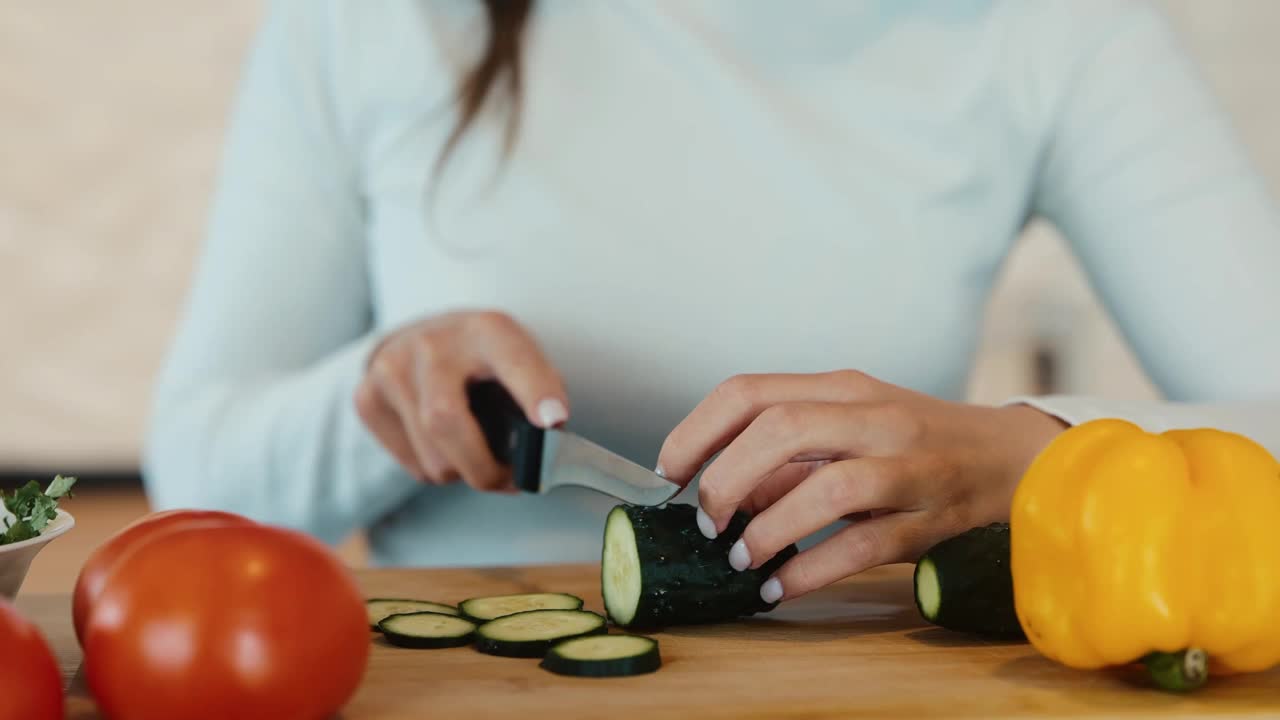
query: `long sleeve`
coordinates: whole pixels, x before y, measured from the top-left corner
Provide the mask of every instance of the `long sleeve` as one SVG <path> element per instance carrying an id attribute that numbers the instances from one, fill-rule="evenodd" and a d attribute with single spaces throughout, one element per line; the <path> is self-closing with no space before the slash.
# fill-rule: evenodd
<path id="1" fill-rule="evenodd" d="M 1280 216 L 1263 180 L 1250 164 L 1225 111 L 1219 106 L 1163 16 L 1143 2 L 1108 3 L 1108 17 L 1074 60 L 1067 89 L 1057 100 L 1033 208 L 1060 229 L 1080 259 L 1092 285 L 1165 398 L 1165 402 L 1114 402 L 1098 397 L 1018 398 L 1074 424 L 1101 416 L 1124 417 L 1153 430 L 1208 425 L 1242 432 L 1280 455 L 1280 335 L 1273 321 L 1280 306 Z"/>
<path id="2" fill-rule="evenodd" d="M 210 225 L 178 332 L 157 382 L 144 458 L 144 477 L 151 500 L 159 508 L 183 506 L 226 509 L 306 531 L 333 543 L 399 505 L 418 487 L 367 434 L 354 411 L 352 397 L 374 338 L 360 189 L 347 129 L 334 101 L 338 80 L 328 38 L 335 24 L 326 2 L 282 0 L 273 2 L 249 58 L 231 120 Z"/>

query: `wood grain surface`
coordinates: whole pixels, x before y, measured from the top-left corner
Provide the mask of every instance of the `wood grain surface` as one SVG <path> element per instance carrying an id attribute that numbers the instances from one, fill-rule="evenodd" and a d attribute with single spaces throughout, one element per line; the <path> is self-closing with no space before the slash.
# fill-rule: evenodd
<path id="1" fill-rule="evenodd" d="M 1024 643 L 983 641 L 930 627 L 921 620 L 912 601 L 909 565 L 877 569 L 749 620 L 716 626 L 677 628 L 657 633 L 665 663 L 657 673 L 633 678 L 581 679 L 556 676 L 538 668 L 537 661 L 490 657 L 466 648 L 436 651 L 395 649 L 376 638 L 365 682 L 340 717 L 352 720 L 416 720 L 420 718 L 518 718 L 522 720 L 565 720 L 569 718 L 720 719 L 799 718 L 1004 718 L 1049 717 L 1126 718 L 1199 718 L 1280 717 L 1280 670 L 1212 681 L 1210 686 L 1194 696 L 1174 696 L 1147 688 L 1140 673 L 1129 670 L 1077 672 L 1052 664 Z M 454 603 L 471 596 L 526 591 L 566 591 L 584 596 L 588 608 L 602 612 L 597 565 L 478 569 L 359 571 L 360 582 L 370 596 L 408 596 Z M 70 623 L 69 602 L 65 596 L 32 595 L 19 598 L 19 606 L 42 627 L 56 651 L 69 683 L 69 719 L 98 718 L 78 670 L 80 656 Z"/>

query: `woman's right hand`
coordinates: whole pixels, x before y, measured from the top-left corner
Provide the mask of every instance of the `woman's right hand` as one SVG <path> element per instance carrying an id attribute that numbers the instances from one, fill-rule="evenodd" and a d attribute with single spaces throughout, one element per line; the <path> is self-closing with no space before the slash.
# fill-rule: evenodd
<path id="1" fill-rule="evenodd" d="M 497 464 L 470 409 L 466 386 L 472 381 L 497 380 L 507 389 L 533 424 L 546 428 L 562 424 L 568 417 L 567 397 L 562 380 L 531 336 L 514 320 L 501 312 L 454 312 L 427 318 L 402 328 L 387 338 L 372 352 L 366 373 L 355 394 L 356 411 L 375 437 L 409 473 L 427 483 L 442 484 L 461 479 L 476 490 L 512 492 L 509 469 Z"/>

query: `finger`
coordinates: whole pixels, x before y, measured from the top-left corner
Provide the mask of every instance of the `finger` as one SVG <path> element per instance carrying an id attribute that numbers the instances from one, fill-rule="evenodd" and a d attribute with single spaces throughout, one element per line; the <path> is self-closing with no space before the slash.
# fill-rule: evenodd
<path id="1" fill-rule="evenodd" d="M 443 484 L 455 478 L 455 472 L 421 426 L 416 400 L 416 388 L 407 372 L 389 362 L 374 364 L 370 375 L 385 403 L 395 411 L 400 425 L 426 478 L 435 484 Z"/>
<path id="2" fill-rule="evenodd" d="M 360 382 L 356 391 L 354 401 L 358 415 L 381 446 L 411 475 L 420 481 L 427 482 L 427 476 L 405 431 L 399 415 L 387 402 L 376 384 L 371 381 Z"/>
<path id="3" fill-rule="evenodd" d="M 880 382 L 851 370 L 830 373 L 811 374 L 739 375 L 717 386 L 666 438 L 658 457 L 658 467 L 670 480 L 683 484 L 689 482 L 706 461 L 723 449 L 766 408 L 785 402 L 852 402 L 872 399 Z"/>
<path id="4" fill-rule="evenodd" d="M 717 532 L 722 532 L 742 502 L 772 473 L 787 463 L 825 459 L 839 460 L 873 454 L 897 445 L 894 435 L 894 424 L 886 421 L 883 409 L 878 406 L 838 403 L 784 403 L 767 408 L 729 444 L 703 474 L 699 491 L 700 505 L 712 520 Z"/>
<path id="5" fill-rule="evenodd" d="M 761 588 L 761 598 L 769 602 L 796 598 L 873 567 L 894 562 L 905 562 L 918 556 L 925 532 L 915 512 L 882 515 L 850 525 L 817 545 L 795 556 L 781 567 Z"/>
<path id="6" fill-rule="evenodd" d="M 831 463 L 817 470 L 792 490 L 751 520 L 730 553 L 731 563 L 739 570 L 763 565 L 780 551 L 849 514 L 883 508 L 905 510 L 903 499 L 911 495 L 903 461 L 896 459 L 864 458 Z"/>
<path id="7" fill-rule="evenodd" d="M 568 398 L 562 379 L 536 342 L 518 323 L 504 315 L 486 313 L 479 318 L 471 330 L 478 354 L 493 376 L 505 387 L 533 424 L 545 428 L 560 426 L 569 418 Z"/>
<path id="8" fill-rule="evenodd" d="M 752 515 L 757 515 L 773 504 L 796 486 L 818 468 L 825 465 L 828 461 L 791 462 L 779 468 L 757 486 L 741 505 L 741 509 Z"/>
<path id="9" fill-rule="evenodd" d="M 423 433 L 444 458 L 445 462 L 458 473 L 466 484 L 478 490 L 493 491 L 502 489 L 510 484 L 510 472 L 497 463 L 482 431 L 471 412 L 466 389 L 468 369 L 465 365 L 434 363 L 421 359 L 415 365 L 417 422 Z"/>

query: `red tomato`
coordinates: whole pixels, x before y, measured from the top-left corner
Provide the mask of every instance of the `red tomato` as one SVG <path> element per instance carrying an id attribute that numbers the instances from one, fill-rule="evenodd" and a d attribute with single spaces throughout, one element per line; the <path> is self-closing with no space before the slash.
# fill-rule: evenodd
<path id="1" fill-rule="evenodd" d="M 35 625 L 24 618 L 7 602 L 0 600 L 0 720 L 61 720 L 64 716 L 64 701 L 61 673 L 48 644 Z"/>
<path id="2" fill-rule="evenodd" d="M 251 524 L 251 520 L 236 514 L 219 511 L 181 509 L 150 514 L 131 523 L 110 537 L 92 553 L 80 571 L 73 593 L 73 623 L 78 643 L 84 644 L 84 627 L 90 608 L 102 589 L 107 574 L 111 567 L 121 556 L 159 532 L 166 532 L 193 522 L 205 523 L 220 522 L 224 523 Z"/>
<path id="3" fill-rule="evenodd" d="M 89 688 L 104 715 L 115 720 L 266 720 L 319 720 L 330 716 L 345 705 L 363 678 L 370 646 L 363 598 L 351 574 L 325 546 L 303 533 L 264 525 L 223 525 L 177 529 L 138 547 L 117 562 L 90 613 L 85 633 L 85 670 Z"/>

